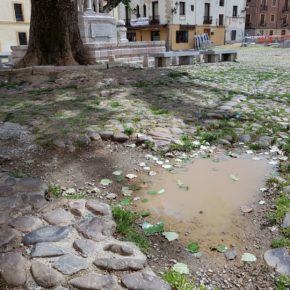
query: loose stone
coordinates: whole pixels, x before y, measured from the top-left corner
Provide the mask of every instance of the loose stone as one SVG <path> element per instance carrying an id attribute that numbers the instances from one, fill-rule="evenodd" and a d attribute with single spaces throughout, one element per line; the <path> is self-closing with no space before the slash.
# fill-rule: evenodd
<path id="1" fill-rule="evenodd" d="M 99 133 L 99 134 L 103 140 L 111 140 L 113 138 L 114 134 L 114 132 L 112 131 L 103 131 Z"/>
<path id="2" fill-rule="evenodd" d="M 98 267 L 102 269 L 108 270 L 123 271 L 128 271 L 132 270 L 133 271 L 140 270 L 144 269 L 146 262 L 146 261 L 140 259 L 126 258 L 119 259 L 117 258 L 109 258 L 105 259 L 95 259 L 94 264 Z"/>
<path id="3" fill-rule="evenodd" d="M 30 193 L 35 192 L 39 193 L 43 195 L 47 192 L 48 188 L 46 184 L 42 181 L 38 179 L 30 178 L 21 178 L 15 186 L 15 191 L 22 192 L 28 192 Z"/>
<path id="4" fill-rule="evenodd" d="M 237 256 L 237 250 L 235 249 L 228 249 L 224 254 L 227 260 L 234 260 Z"/>
<path id="5" fill-rule="evenodd" d="M 69 227 L 50 226 L 46 226 L 39 229 L 33 231 L 25 235 L 23 239 L 23 243 L 26 245 L 39 243 L 42 242 L 54 242 L 59 241 L 67 237 L 70 231 Z"/>
<path id="6" fill-rule="evenodd" d="M 32 274 L 37 284 L 43 287 L 48 288 L 56 286 L 60 284 L 64 281 L 63 277 L 60 273 L 46 265 L 38 261 L 33 261 L 32 264 L 31 271 L 32 269 Z"/>
<path id="7" fill-rule="evenodd" d="M 109 205 L 98 201 L 99 200 L 88 200 L 86 204 L 87 209 L 91 211 L 93 213 L 97 215 L 106 216 L 106 215 L 110 216 L 112 215 L 111 210 Z"/>
<path id="8" fill-rule="evenodd" d="M 65 250 L 57 246 L 53 243 L 47 243 L 43 242 L 45 243 L 37 243 L 31 255 L 33 257 L 52 257 L 64 255 L 66 252 Z"/>
<path id="9" fill-rule="evenodd" d="M 118 278 L 112 275 L 103 275 L 92 273 L 76 278 L 73 279 L 68 282 L 68 284 L 74 287 L 79 289 L 100 290 L 112 290 L 119 289 L 117 279 Z"/>
<path id="10" fill-rule="evenodd" d="M 0 185 L 0 197 L 5 197 L 10 196 L 14 194 L 15 194 L 15 193 L 12 187 L 6 185 L 2 185 L 1 187 Z"/>
<path id="11" fill-rule="evenodd" d="M 69 207 L 71 211 L 75 216 L 82 217 L 85 212 L 85 205 L 86 201 L 84 200 L 80 200 L 78 201 L 72 201 L 69 203 Z"/>
<path id="12" fill-rule="evenodd" d="M 54 264 L 54 268 L 66 275 L 71 275 L 89 267 L 89 265 L 86 259 L 79 257 L 73 254 L 68 254 L 64 256 L 63 256 L 57 260 Z"/>
<path id="13" fill-rule="evenodd" d="M 0 247 L 1 247 L 16 239 L 16 238 L 20 236 L 20 233 L 17 231 L 13 229 L 6 226 L 1 226 L 0 229 Z"/>
<path id="14" fill-rule="evenodd" d="M 281 226 L 284 228 L 290 227 L 290 213 L 286 213 L 285 217 L 284 218 L 283 222 Z"/>
<path id="15" fill-rule="evenodd" d="M 170 290 L 172 289 L 170 285 L 161 279 L 152 275 L 146 273 L 138 272 L 139 273 L 135 273 L 126 275 L 122 278 L 122 282 L 127 289 L 132 290 Z"/>
<path id="16" fill-rule="evenodd" d="M 11 226 L 18 230 L 22 231 L 23 232 L 29 232 L 34 230 L 40 227 L 42 224 L 41 220 L 38 218 L 30 216 L 19 216 L 11 221 L 9 224 Z"/>
<path id="17" fill-rule="evenodd" d="M 113 139 L 114 141 L 122 143 L 127 141 L 129 138 L 126 134 L 122 133 L 116 133 L 118 134 L 114 134 Z"/>
<path id="18" fill-rule="evenodd" d="M 265 260 L 267 264 L 271 267 L 275 268 L 275 269 L 279 274 L 284 275 L 290 275 L 290 256 L 287 248 L 279 248 L 275 249 L 272 249 L 265 252 L 264 257 Z"/>
<path id="19" fill-rule="evenodd" d="M 73 245 L 76 250 L 80 251 L 82 255 L 86 257 L 94 255 L 96 251 L 96 247 L 97 249 L 95 242 L 92 241 L 87 239 L 79 239 L 75 240 Z"/>
<path id="20" fill-rule="evenodd" d="M 67 211 L 61 208 L 58 208 L 49 212 L 44 215 L 44 219 L 49 223 L 53 225 L 61 225 L 63 226 L 71 224 L 73 217 L 70 212 Z"/>
<path id="21" fill-rule="evenodd" d="M 27 278 L 26 267 L 26 262 L 25 260 L 20 254 L 16 253 L 10 253 L 6 254 L 1 254 L 0 257 L 0 270 L 2 278 L 4 279 L 6 283 L 12 286 L 21 286 L 25 284 Z"/>
<path id="22" fill-rule="evenodd" d="M 105 220 L 95 217 L 96 218 L 91 218 L 83 220 L 76 224 L 75 226 L 78 231 L 84 235 L 84 237 L 95 240 L 96 241 L 100 241 L 105 239 L 110 236 L 112 236 L 115 231 L 116 227 L 116 225 L 114 221 L 110 220 Z"/>

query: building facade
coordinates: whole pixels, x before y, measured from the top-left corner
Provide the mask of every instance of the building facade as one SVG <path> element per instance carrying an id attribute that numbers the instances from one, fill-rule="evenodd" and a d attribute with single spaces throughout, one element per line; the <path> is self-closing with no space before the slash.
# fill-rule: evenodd
<path id="1" fill-rule="evenodd" d="M 0 3 L 0 52 L 11 52 L 10 47 L 16 45 L 26 45 L 28 41 L 29 32 L 30 14 L 31 11 L 30 0 L 1 0 Z"/>
<path id="2" fill-rule="evenodd" d="M 290 35 L 290 0 L 247 0 L 246 19 L 246 29 L 245 33 L 250 36 L 265 35 Z"/>
<path id="3" fill-rule="evenodd" d="M 241 41 L 244 36 L 245 14 L 245 5 L 246 0 L 188 0 L 184 1 L 172 0 L 132 0 L 129 8 L 123 5 L 119 5 L 119 18 L 125 20 L 128 31 L 128 37 L 129 41 L 145 41 L 162 40 L 166 41 L 168 50 L 173 50 L 192 49 L 194 46 L 194 36 L 204 33 L 208 34 L 211 41 L 217 45 L 221 45 L 230 41 Z"/>

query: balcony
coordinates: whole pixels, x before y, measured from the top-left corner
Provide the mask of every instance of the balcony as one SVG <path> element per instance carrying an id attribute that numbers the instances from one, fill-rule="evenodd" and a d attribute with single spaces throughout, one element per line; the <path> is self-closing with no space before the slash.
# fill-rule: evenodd
<path id="1" fill-rule="evenodd" d="M 203 24 L 212 24 L 212 16 L 204 16 L 204 19 Z"/>
<path id="2" fill-rule="evenodd" d="M 153 15 L 155 16 L 150 16 L 149 19 L 149 24 L 152 25 L 159 25 L 160 23 L 160 16 L 158 15 Z"/>
<path id="3" fill-rule="evenodd" d="M 245 25 L 246 28 L 251 28 L 252 24 L 251 22 L 246 22 Z"/>
<path id="4" fill-rule="evenodd" d="M 282 9 L 282 13 L 287 14 L 290 10 L 290 6 L 284 6 Z"/>
<path id="5" fill-rule="evenodd" d="M 260 27 L 266 27 L 267 25 L 267 23 L 265 22 L 260 22 Z"/>
<path id="6" fill-rule="evenodd" d="M 289 24 L 285 22 L 282 22 L 282 25 L 281 25 L 284 29 L 284 27 L 288 27 Z"/>
<path id="7" fill-rule="evenodd" d="M 268 6 L 263 4 L 261 5 L 260 6 L 260 11 L 267 11 L 268 10 Z"/>

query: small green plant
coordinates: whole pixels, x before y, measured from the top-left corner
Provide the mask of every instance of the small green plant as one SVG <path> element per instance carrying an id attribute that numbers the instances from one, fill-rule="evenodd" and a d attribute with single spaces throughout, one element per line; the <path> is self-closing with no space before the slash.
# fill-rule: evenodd
<path id="1" fill-rule="evenodd" d="M 280 239 L 278 240 L 273 240 L 271 243 L 271 247 L 274 248 L 286 247 L 290 247 L 290 240 L 288 239 Z"/>
<path id="2" fill-rule="evenodd" d="M 152 110 L 153 115 L 168 115 L 169 113 L 169 111 L 167 109 L 155 107 L 151 107 L 151 112 Z"/>
<path id="3" fill-rule="evenodd" d="M 120 103 L 117 101 L 112 101 L 110 104 L 112 108 L 116 108 L 120 106 Z"/>
<path id="4" fill-rule="evenodd" d="M 147 148 L 151 150 L 154 148 L 155 144 L 153 141 L 146 140 L 144 143 L 144 144 L 146 147 Z"/>
<path id="5" fill-rule="evenodd" d="M 52 184 L 49 184 L 48 189 L 48 194 L 51 196 L 58 198 L 62 196 L 62 191 L 60 187 Z"/>
<path id="6" fill-rule="evenodd" d="M 124 133 L 129 136 L 131 136 L 134 132 L 134 128 L 130 127 L 127 127 L 124 129 Z"/>
<path id="7" fill-rule="evenodd" d="M 289 289 L 290 285 L 290 276 L 288 275 L 281 275 L 283 276 L 279 276 L 276 280 L 276 282 L 277 290 L 285 290 Z"/>
<path id="8" fill-rule="evenodd" d="M 280 231 L 282 235 L 289 239 L 290 237 L 290 225 L 289 227 L 283 228 L 280 229 Z M 290 248 L 290 245 L 289 246 Z"/>
<path id="9" fill-rule="evenodd" d="M 195 148 L 195 145 L 193 143 L 191 138 L 187 135 L 183 135 L 181 138 L 182 144 L 170 144 L 169 149 L 172 151 L 176 151 L 189 152 Z"/>
<path id="10" fill-rule="evenodd" d="M 288 197 L 285 193 L 281 193 L 276 200 L 276 210 L 268 214 L 268 217 L 271 223 L 281 223 L 286 213 L 290 211 L 290 201 Z"/>
<path id="11" fill-rule="evenodd" d="M 171 271 L 166 271 L 162 276 L 164 280 L 168 282 L 173 288 L 173 289 L 180 290 L 191 290 L 196 289 L 195 283 L 189 279 L 186 275 L 182 274 L 179 273 L 173 270 L 169 270 Z"/>
<path id="12" fill-rule="evenodd" d="M 251 143 L 253 144 L 249 144 L 249 148 L 252 150 L 258 151 L 259 150 L 265 149 L 265 146 L 263 146 L 257 143 Z"/>
<path id="13" fill-rule="evenodd" d="M 20 170 L 16 170 L 11 172 L 10 171 L 9 175 L 16 178 L 22 178 L 26 176 L 27 175 Z"/>
<path id="14" fill-rule="evenodd" d="M 281 163 L 280 166 L 279 171 L 282 173 L 286 174 L 290 174 L 290 162 L 285 162 L 287 163 Z"/>
<path id="15" fill-rule="evenodd" d="M 140 233 L 134 226 L 135 222 L 138 217 L 138 215 L 130 211 L 119 206 L 117 206 L 112 209 L 113 216 L 117 225 L 117 232 L 124 236 L 126 240 L 133 242 L 145 253 L 149 253 L 149 241 L 147 237 L 145 235 Z"/>

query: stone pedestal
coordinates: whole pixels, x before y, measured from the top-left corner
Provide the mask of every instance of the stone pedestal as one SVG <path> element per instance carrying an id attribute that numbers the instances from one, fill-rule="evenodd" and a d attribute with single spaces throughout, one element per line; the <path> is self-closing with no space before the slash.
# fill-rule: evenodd
<path id="1" fill-rule="evenodd" d="M 127 35 L 127 29 L 125 25 L 125 22 L 123 20 L 119 20 L 118 22 L 117 20 L 117 33 L 118 43 L 126 43 L 128 42 Z"/>
<path id="2" fill-rule="evenodd" d="M 95 43 L 99 42 L 116 43 L 117 41 L 117 31 L 116 22 L 115 18 L 105 13 L 96 13 L 91 10 L 88 10 L 83 13 L 79 12 L 79 24 L 81 37 L 84 43 Z"/>

